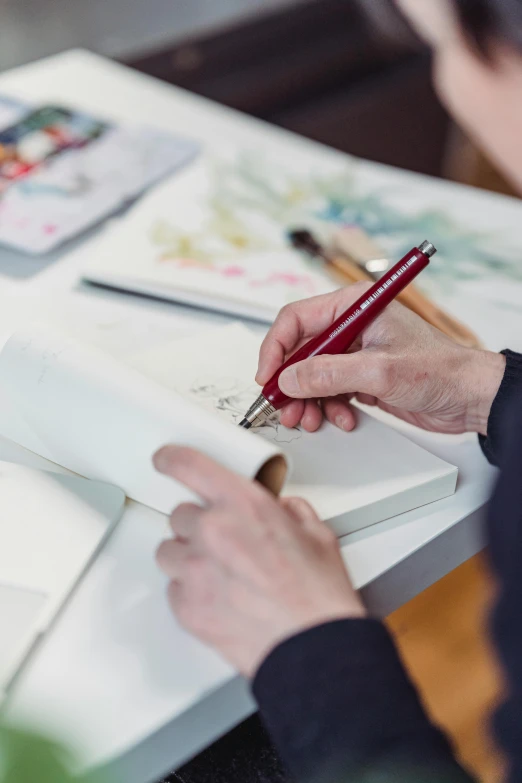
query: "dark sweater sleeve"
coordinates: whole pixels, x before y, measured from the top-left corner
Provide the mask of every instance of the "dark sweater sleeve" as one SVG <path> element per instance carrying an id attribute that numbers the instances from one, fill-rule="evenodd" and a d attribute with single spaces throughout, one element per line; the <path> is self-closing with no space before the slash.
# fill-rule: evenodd
<path id="1" fill-rule="evenodd" d="M 507 779 L 511 783 L 520 783 L 522 779 L 522 624 L 521 619 L 522 591 L 522 407 L 515 398 L 510 409 L 503 418 L 501 428 L 503 439 L 500 461 L 501 473 L 491 501 L 488 515 L 489 555 L 498 583 L 498 601 L 492 617 L 491 627 L 495 644 L 503 667 L 506 686 L 506 701 L 497 712 L 494 723 L 496 736 L 505 753 L 509 767 Z"/>
<path id="2" fill-rule="evenodd" d="M 486 457 L 491 464 L 499 466 L 500 462 L 501 445 L 504 441 L 505 431 L 505 424 L 507 412 L 514 403 L 518 397 L 522 410 L 522 355 L 509 350 L 505 350 L 501 352 L 506 358 L 506 369 L 500 386 L 492 406 L 488 422 L 488 428 L 487 437 L 479 436 L 479 442 Z"/>
<path id="3" fill-rule="evenodd" d="M 506 357 L 506 372 L 488 418 L 488 439 L 481 438 L 481 444 L 487 458 L 502 469 L 489 509 L 488 522 L 490 559 L 499 585 L 498 602 L 492 617 L 491 628 L 503 668 L 507 687 L 507 698 L 496 714 L 494 724 L 497 739 L 504 751 L 509 764 L 508 780 L 513 783 L 522 781 L 522 627 L 521 623 L 522 589 L 521 563 L 522 557 L 522 355 L 508 350 L 502 352 Z"/>
<path id="4" fill-rule="evenodd" d="M 253 690 L 263 719 L 284 761 L 297 780 L 316 783 L 349 783 L 403 781 L 439 783 L 467 783 L 471 780 L 456 762 L 446 738 L 428 720 L 414 688 L 407 676 L 394 645 L 385 627 L 378 621 L 353 619 L 331 622 L 304 632 L 288 640 L 275 649 L 263 663 L 254 681 Z"/>

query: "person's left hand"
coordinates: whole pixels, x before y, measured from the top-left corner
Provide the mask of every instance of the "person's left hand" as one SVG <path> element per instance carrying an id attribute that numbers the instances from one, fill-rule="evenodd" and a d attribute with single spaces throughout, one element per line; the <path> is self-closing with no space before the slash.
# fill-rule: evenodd
<path id="1" fill-rule="evenodd" d="M 334 533 L 320 521 L 313 509 L 302 499 L 279 501 L 258 484 L 232 473 L 202 454 L 186 448 L 168 446 L 158 452 L 154 458 L 156 469 L 187 486 L 205 501 L 206 508 L 193 504 L 182 504 L 171 515 L 171 526 L 176 538 L 163 542 L 157 553 L 158 564 L 170 579 L 168 595 L 171 606 L 182 626 L 216 649 L 245 676 L 252 678 L 268 653 L 283 640 L 301 631 L 330 620 L 365 616 L 365 609 L 347 574 Z"/>

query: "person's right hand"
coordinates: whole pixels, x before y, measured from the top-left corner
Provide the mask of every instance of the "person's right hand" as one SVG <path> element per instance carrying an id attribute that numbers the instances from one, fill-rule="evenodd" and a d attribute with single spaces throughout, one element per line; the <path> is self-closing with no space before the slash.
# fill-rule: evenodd
<path id="1" fill-rule="evenodd" d="M 499 354 L 462 347 L 398 303 L 393 303 L 367 327 L 348 354 L 319 356 L 297 363 L 281 374 L 279 384 L 284 393 L 296 399 L 281 412 L 281 423 L 291 428 L 300 423 L 309 431 L 317 431 L 324 417 L 343 430 L 350 431 L 356 423 L 349 401 L 354 396 L 362 403 L 374 405 L 426 430 L 448 433 L 479 432 L 485 435 L 490 410 L 505 370 L 505 357 Z M 280 313 L 262 345 L 256 381 L 263 386 L 287 359 L 303 344 L 324 330 L 369 288 L 371 284 L 359 283 L 333 293 L 308 299 L 286 306 Z"/>

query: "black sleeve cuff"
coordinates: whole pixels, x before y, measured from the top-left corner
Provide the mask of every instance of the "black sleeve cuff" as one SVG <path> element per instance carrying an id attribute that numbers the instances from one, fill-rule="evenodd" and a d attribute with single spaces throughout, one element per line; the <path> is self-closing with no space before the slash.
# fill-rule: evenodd
<path id="1" fill-rule="evenodd" d="M 506 358 L 506 369 L 500 386 L 492 405 L 488 422 L 488 428 L 487 437 L 479 435 L 479 442 L 486 457 L 491 464 L 499 466 L 501 461 L 502 442 L 504 441 L 504 434 L 506 413 L 513 401 L 518 397 L 522 405 L 522 355 L 509 350 L 505 350 L 501 352 Z"/>
<path id="2" fill-rule="evenodd" d="M 429 723 L 414 688 L 406 674 L 392 640 L 384 626 L 378 621 L 353 619 L 332 622 L 306 631 L 288 640 L 275 649 L 261 666 L 253 683 L 253 691 L 263 719 L 285 763 L 298 780 L 345 781 L 362 769 L 383 770 L 390 766 L 407 767 L 424 766 L 453 772 L 447 779 L 469 780 L 455 762 L 448 744 L 442 734 Z"/>

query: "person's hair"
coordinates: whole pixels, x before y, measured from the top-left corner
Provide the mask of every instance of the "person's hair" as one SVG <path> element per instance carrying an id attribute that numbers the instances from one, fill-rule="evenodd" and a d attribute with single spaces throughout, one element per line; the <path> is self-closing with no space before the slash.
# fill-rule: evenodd
<path id="1" fill-rule="evenodd" d="M 491 52 L 491 44 L 495 42 L 503 42 L 515 47 L 522 53 L 522 0 L 453 0 L 464 32 L 471 41 L 485 56 Z"/>

